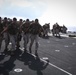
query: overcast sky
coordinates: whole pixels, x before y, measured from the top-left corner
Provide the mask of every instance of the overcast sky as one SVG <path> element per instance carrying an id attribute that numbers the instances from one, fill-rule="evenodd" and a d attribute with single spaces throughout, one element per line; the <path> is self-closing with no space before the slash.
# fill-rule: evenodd
<path id="1" fill-rule="evenodd" d="M 42 23 L 42 25 L 46 23 L 50 23 L 51 28 L 53 24 L 57 22 L 58 22 L 58 24 L 62 26 L 64 24 L 67 28 L 68 26 L 69 30 L 76 30 L 76 0 L 0 0 L 0 16 L 3 17 L 11 17 L 9 18 L 17 17 L 18 19 L 21 18 L 25 19 L 28 18 L 31 20 L 35 20 L 33 19 L 38 18 L 40 23 L 41 25 Z"/>

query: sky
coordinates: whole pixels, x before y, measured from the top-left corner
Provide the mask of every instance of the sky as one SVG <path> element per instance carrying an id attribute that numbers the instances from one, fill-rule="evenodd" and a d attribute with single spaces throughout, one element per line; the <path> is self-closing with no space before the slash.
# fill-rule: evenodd
<path id="1" fill-rule="evenodd" d="M 76 0 L 0 0 L 0 16 L 3 17 L 8 17 L 10 18 L 17 17 L 17 19 L 20 19 L 21 18 L 25 20 L 28 18 L 31 20 L 35 20 L 34 19 L 38 18 L 41 25 L 44 25 L 46 23 L 50 23 L 50 28 L 52 28 L 53 24 L 57 23 L 56 22 L 61 26 L 63 26 L 63 23 L 68 29 L 69 30 L 76 31 Z"/>

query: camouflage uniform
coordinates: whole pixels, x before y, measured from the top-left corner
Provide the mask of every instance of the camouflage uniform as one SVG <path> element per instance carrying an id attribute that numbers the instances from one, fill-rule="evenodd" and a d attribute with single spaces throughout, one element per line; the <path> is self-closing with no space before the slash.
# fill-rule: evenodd
<path id="1" fill-rule="evenodd" d="M 15 18 L 13 18 L 13 22 L 8 26 L 8 34 L 9 32 L 10 41 L 12 44 L 12 53 L 15 49 L 16 51 L 16 46 L 17 38 L 18 28 L 17 19 Z"/>
<path id="2" fill-rule="evenodd" d="M 7 31 L 6 31 L 2 34 L 4 35 L 5 43 L 5 48 L 4 52 L 5 52 L 9 49 L 7 49 L 9 42 L 9 35 Z M 2 23 L 3 25 L 3 29 L 7 28 L 8 26 L 7 16 L 6 18 L 5 16 L 3 23 Z"/>
<path id="3" fill-rule="evenodd" d="M 18 23 L 18 29 L 17 40 L 17 48 L 18 50 L 20 46 L 20 42 L 22 38 L 22 29 L 21 28 L 23 24 L 22 19 L 20 19 L 20 21 Z"/>
<path id="4" fill-rule="evenodd" d="M 24 46 L 24 52 L 28 51 L 27 50 L 27 45 L 29 41 L 30 34 L 29 33 L 30 24 L 29 19 L 26 19 L 26 21 L 22 26 L 23 34 Z"/>
<path id="5" fill-rule="evenodd" d="M 30 26 L 30 35 L 31 33 L 30 38 L 31 42 L 29 48 L 29 52 L 31 53 L 32 52 L 31 49 L 34 42 L 35 40 L 35 54 L 37 54 L 38 46 L 39 46 L 38 39 L 40 31 L 41 27 L 42 28 L 40 24 L 38 23 L 38 19 L 35 19 L 35 23 L 32 23 Z"/>
<path id="6" fill-rule="evenodd" d="M 3 38 L 3 35 L 1 33 L 3 31 L 3 27 L 1 19 L 1 16 L 0 18 L 0 51 L 1 49 L 2 42 Z"/>

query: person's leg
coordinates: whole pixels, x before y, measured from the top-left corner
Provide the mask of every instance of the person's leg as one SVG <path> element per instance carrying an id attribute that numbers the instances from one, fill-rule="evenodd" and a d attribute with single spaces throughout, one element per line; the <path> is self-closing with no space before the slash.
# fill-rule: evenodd
<path id="1" fill-rule="evenodd" d="M 39 45 L 38 38 L 40 36 L 36 35 L 35 38 L 35 55 L 37 55 L 37 53 Z"/>
<path id="2" fill-rule="evenodd" d="M 35 35 L 32 35 L 31 33 L 30 39 L 31 43 L 30 41 L 29 52 L 32 53 L 31 49 L 35 39 Z"/>
<path id="3" fill-rule="evenodd" d="M 19 33 L 17 36 L 17 40 L 16 45 L 17 47 L 15 48 L 19 49 L 20 46 L 21 36 Z"/>
<path id="4" fill-rule="evenodd" d="M 2 40 L 3 40 L 1 35 L 0 38 L 0 49 L 1 51 Z"/>
<path id="5" fill-rule="evenodd" d="M 27 32 L 27 44 L 28 44 L 30 36 L 29 32 L 28 34 Z"/>
<path id="6" fill-rule="evenodd" d="M 15 37 L 14 35 L 10 35 L 10 40 L 12 44 L 12 50 L 13 52 L 16 48 L 15 47 L 16 44 Z"/>
<path id="7" fill-rule="evenodd" d="M 27 35 L 25 33 L 23 37 L 24 43 L 24 52 L 27 52 Z"/>
<path id="8" fill-rule="evenodd" d="M 5 44 L 5 48 L 4 52 L 7 52 L 8 48 L 7 49 L 9 42 L 8 33 L 6 31 L 4 34 Z"/>

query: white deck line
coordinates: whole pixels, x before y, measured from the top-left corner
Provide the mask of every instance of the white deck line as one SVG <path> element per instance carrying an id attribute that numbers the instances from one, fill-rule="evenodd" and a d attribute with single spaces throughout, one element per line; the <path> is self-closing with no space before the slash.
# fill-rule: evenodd
<path id="1" fill-rule="evenodd" d="M 57 69 L 69 75 L 74 75 L 61 68 L 49 62 L 49 65 L 52 66 Z M 43 59 L 40 58 L 40 60 L 45 61 L 43 62 L 47 63 L 47 61 Z M 32 55 L 35 57 L 36 57 L 33 53 Z"/>

